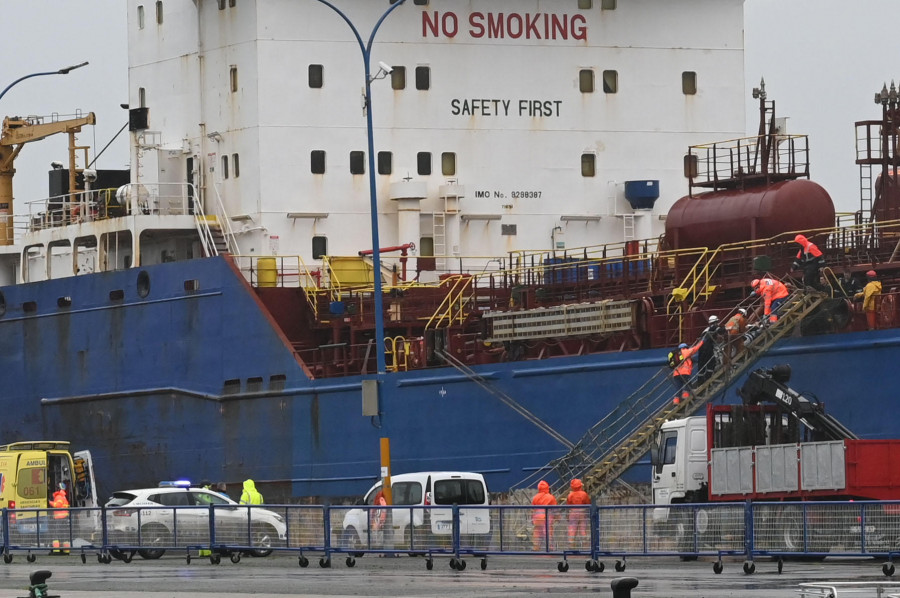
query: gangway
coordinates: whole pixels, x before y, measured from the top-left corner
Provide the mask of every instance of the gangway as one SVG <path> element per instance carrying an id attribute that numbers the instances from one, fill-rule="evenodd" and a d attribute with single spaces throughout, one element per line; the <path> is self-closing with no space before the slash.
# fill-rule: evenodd
<path id="1" fill-rule="evenodd" d="M 668 420 L 690 415 L 732 384 L 777 342 L 792 332 L 803 319 L 819 307 L 826 298 L 822 293 L 797 290 L 792 293 L 781 307 L 778 320 L 759 329 L 759 334 L 745 343 L 743 349 L 731 357 L 730 367 L 719 367 L 703 384 L 696 384 L 696 374 L 691 380 L 695 382 L 693 394 L 676 404 L 672 400 L 675 393 L 669 368 L 662 369 L 616 408 L 591 428 L 566 455 L 550 463 L 547 469 L 552 469 L 558 478 L 553 487 L 553 492 L 562 493 L 571 478 L 582 478 L 586 491 L 596 496 L 643 456 L 649 449 L 661 425 Z"/>

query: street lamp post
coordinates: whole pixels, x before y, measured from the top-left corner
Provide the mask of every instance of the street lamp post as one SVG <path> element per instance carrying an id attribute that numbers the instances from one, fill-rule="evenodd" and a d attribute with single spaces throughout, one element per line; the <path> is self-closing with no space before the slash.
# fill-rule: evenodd
<path id="1" fill-rule="evenodd" d="M 14 86 L 23 80 L 38 76 L 53 75 L 59 74 L 63 75 L 67 74 L 73 70 L 80 68 L 89 64 L 86 60 L 85 62 L 75 65 L 63 68 L 56 71 L 40 72 L 23 76 L 9 84 L 0 94 L 0 99 Z"/>
<path id="2" fill-rule="evenodd" d="M 371 83 L 381 75 L 383 68 L 373 77 L 371 73 L 370 64 L 371 50 L 374 38 L 382 23 L 391 12 L 403 4 L 406 0 L 398 0 L 389 7 L 376 23 L 366 43 L 353 23 L 343 12 L 327 0 L 317 0 L 336 12 L 350 27 L 358 42 L 363 57 L 365 74 L 365 90 L 364 107 L 367 119 L 368 159 L 370 190 L 370 202 L 374 281 L 374 300 L 377 372 L 379 375 L 386 372 L 384 339 L 383 304 L 378 223 L 373 125 L 371 98 Z"/>

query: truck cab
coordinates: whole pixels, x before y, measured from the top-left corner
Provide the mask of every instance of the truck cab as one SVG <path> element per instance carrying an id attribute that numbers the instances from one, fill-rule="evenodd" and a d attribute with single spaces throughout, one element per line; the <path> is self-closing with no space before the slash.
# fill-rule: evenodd
<path id="1" fill-rule="evenodd" d="M 660 505 L 676 504 L 686 502 L 702 502 L 706 500 L 708 480 L 707 426 L 705 417 L 698 416 L 664 422 L 651 450 L 651 463 L 653 467 L 652 483 L 653 503 Z"/>

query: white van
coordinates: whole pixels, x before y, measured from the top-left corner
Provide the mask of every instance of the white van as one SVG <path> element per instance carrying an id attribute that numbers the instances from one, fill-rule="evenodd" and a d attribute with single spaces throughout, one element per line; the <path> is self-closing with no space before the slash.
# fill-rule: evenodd
<path id="1" fill-rule="evenodd" d="M 411 509 L 391 508 L 393 537 L 397 546 L 410 546 L 410 516 L 412 515 L 414 529 L 427 524 L 431 533 L 437 536 L 448 536 L 452 534 L 452 505 L 478 505 L 483 508 L 489 505 L 488 491 L 483 475 L 477 473 L 455 472 L 420 472 L 395 475 L 391 477 L 392 502 L 394 507 L 411 506 L 432 507 Z M 374 519 L 371 510 L 355 508 L 347 511 L 343 520 L 342 547 L 364 549 L 372 544 L 369 537 L 369 521 Z M 471 541 L 484 540 L 491 532 L 490 514 L 487 508 L 469 509 L 461 508 L 459 512 L 460 532 L 461 537 L 468 537 Z M 366 494 L 361 504 L 374 505 L 376 495 L 382 488 L 382 482 L 378 481 Z"/>

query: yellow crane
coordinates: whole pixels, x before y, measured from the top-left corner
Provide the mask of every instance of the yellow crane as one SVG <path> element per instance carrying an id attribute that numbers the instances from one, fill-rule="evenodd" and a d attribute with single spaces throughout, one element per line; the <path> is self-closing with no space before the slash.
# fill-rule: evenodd
<path id="1" fill-rule="evenodd" d="M 81 131 L 82 126 L 95 124 L 95 114 L 91 112 L 84 116 L 70 119 L 44 122 L 42 118 L 28 117 L 8 117 L 4 118 L 0 135 L 0 245 L 11 245 L 14 241 L 13 216 L 13 175 L 15 174 L 14 161 L 26 143 L 40 140 L 58 133 L 67 133 L 69 137 L 69 193 L 77 193 L 76 176 L 82 169 L 76 169 L 76 152 L 83 149 L 85 153 L 85 165 L 87 161 L 87 147 L 80 147 L 75 145 L 75 135 Z"/>

